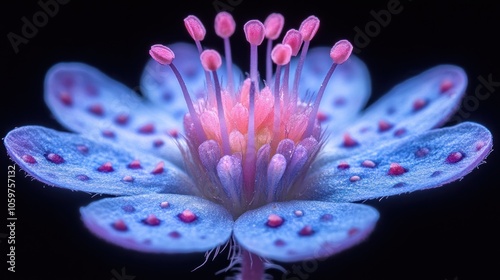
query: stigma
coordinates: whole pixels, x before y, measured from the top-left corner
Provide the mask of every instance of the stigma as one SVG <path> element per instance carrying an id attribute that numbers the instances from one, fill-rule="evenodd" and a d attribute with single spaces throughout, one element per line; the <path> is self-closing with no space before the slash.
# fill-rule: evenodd
<path id="1" fill-rule="evenodd" d="M 206 86 L 205 96 L 193 100 L 175 64 L 175 53 L 165 45 L 153 45 L 150 50 L 150 56 L 160 64 L 169 65 L 178 80 L 188 111 L 184 118 L 184 130 L 187 148 L 183 149 L 187 167 L 203 196 L 224 206 L 236 217 L 242 213 L 274 201 L 284 201 L 298 198 L 306 192 L 301 183 L 310 166 L 321 148 L 323 141 L 318 109 L 325 89 L 336 67 L 348 59 L 352 51 L 352 45 L 346 40 L 339 41 L 330 50 L 332 65 L 312 100 L 301 100 L 301 95 L 298 91 L 302 66 L 306 58 L 310 42 L 318 31 L 320 20 L 313 15 L 304 20 L 298 29 L 287 30 L 281 42 L 275 42 L 281 34 L 284 24 L 284 17 L 278 13 L 270 14 L 264 23 L 252 19 L 242 26 L 250 53 L 249 76 L 239 85 L 234 84 L 230 38 L 236 30 L 236 24 L 231 14 L 221 11 L 214 20 L 215 33 L 224 40 L 224 53 L 227 73 L 219 73 L 224 60 L 217 50 L 203 48 L 201 43 L 206 36 L 206 28 L 196 16 L 190 15 L 184 21 L 185 27 L 197 46 L 200 64 L 205 74 Z M 258 49 L 266 41 L 266 51 L 264 80 L 260 80 L 258 60 Z M 297 66 L 291 74 L 290 61 L 297 56 Z M 220 74 L 228 82 L 222 87 Z"/>

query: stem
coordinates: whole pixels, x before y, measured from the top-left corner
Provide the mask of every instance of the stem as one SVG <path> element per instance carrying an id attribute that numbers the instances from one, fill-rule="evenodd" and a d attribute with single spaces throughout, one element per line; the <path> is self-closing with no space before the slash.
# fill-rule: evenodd
<path id="1" fill-rule="evenodd" d="M 264 279 L 264 263 L 260 257 L 246 250 L 242 249 L 242 261 L 241 280 L 260 280 Z"/>

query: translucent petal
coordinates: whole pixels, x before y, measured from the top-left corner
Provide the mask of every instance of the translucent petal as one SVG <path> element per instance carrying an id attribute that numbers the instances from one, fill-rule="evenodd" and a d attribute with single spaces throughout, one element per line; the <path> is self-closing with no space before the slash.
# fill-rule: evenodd
<path id="1" fill-rule="evenodd" d="M 292 201 L 271 203 L 263 207 L 245 213 L 236 220 L 234 227 L 234 235 L 239 244 L 247 250 L 262 257 L 284 262 L 290 262 L 327 257 L 355 245 L 367 237 L 374 228 L 379 216 L 378 212 L 370 206 L 360 204 L 342 203 L 334 203 L 315 201 Z M 269 222 L 270 215 L 276 215 L 283 220 L 281 224 L 274 219 L 274 223 Z"/>
<path id="2" fill-rule="evenodd" d="M 147 63 L 141 78 L 141 89 L 149 100 L 163 108 L 167 108 L 169 115 L 180 122 L 187 111 L 187 107 L 178 80 L 168 65 L 161 65 L 151 58 Z M 200 55 L 195 45 L 187 43 L 175 43 L 167 46 L 175 52 L 174 66 L 179 70 L 189 92 L 192 99 L 207 97 L 207 86 L 205 73 L 200 61 Z M 222 66 L 217 72 L 223 88 L 227 83 L 227 73 L 225 60 L 223 60 Z M 242 80 L 242 73 L 236 65 L 232 65 L 236 86 L 238 86 Z"/>
<path id="3" fill-rule="evenodd" d="M 145 252 L 164 253 L 180 253 L 203 252 L 224 244 L 229 238 L 232 231 L 233 221 L 231 216 L 225 209 L 218 205 L 198 197 L 169 194 L 147 194 L 138 196 L 120 197 L 102 199 L 80 209 L 83 221 L 90 231 L 106 241 L 126 248 Z"/>
<path id="4" fill-rule="evenodd" d="M 491 151 L 492 147 L 492 135 L 486 128 L 478 124 L 467 122 L 455 126 L 432 130 L 424 133 L 389 142 L 346 159 L 336 160 L 334 155 L 325 155 L 315 163 L 311 170 L 317 170 L 307 175 L 304 186 L 308 191 L 307 198 L 337 202 L 358 201 L 404 193 L 441 186 L 447 183 L 460 179 L 481 164 Z"/>
<path id="5" fill-rule="evenodd" d="M 162 157 L 182 167 L 182 157 L 177 146 L 177 133 L 182 130 L 182 123 L 176 121 L 169 117 L 166 111 L 158 108 L 140 98 L 136 93 L 92 67 L 81 63 L 59 63 L 52 67 L 48 72 L 45 79 L 45 100 L 57 120 L 69 129 L 83 134 L 92 135 L 120 145 L 133 147 Z"/>
<path id="6" fill-rule="evenodd" d="M 336 133 L 344 127 L 355 118 L 368 101 L 371 90 L 371 84 L 369 72 L 365 64 L 357 56 L 353 55 L 343 64 L 338 66 L 329 81 L 320 104 L 319 112 L 321 120 L 322 127 L 326 128 L 327 132 Z M 333 62 L 329 55 L 330 49 L 326 47 L 317 47 L 309 50 L 303 67 L 301 79 L 299 87 L 299 93 L 303 96 L 309 95 L 317 93 L 325 77 Z M 291 65 L 290 77 L 293 79 L 297 62 L 294 60 Z"/>
<path id="7" fill-rule="evenodd" d="M 103 142 L 93 140 L 77 134 L 61 132 L 38 126 L 26 126 L 15 129 L 8 133 L 4 140 L 9 155 L 21 168 L 36 179 L 48 185 L 93 193 L 100 193 L 118 195 L 126 195 L 159 192 L 169 192 L 187 194 L 193 193 L 194 187 L 192 182 L 188 176 L 176 166 L 159 158 L 136 151 L 132 151 Z"/>
<path id="8" fill-rule="evenodd" d="M 418 133 L 440 126 L 446 121 L 457 108 L 465 92 L 467 84 L 467 78 L 465 72 L 459 67 L 451 65 L 439 65 L 403 82 L 392 89 L 385 95 L 366 110 L 359 119 L 350 125 L 344 133 L 333 134 L 331 139 L 327 143 L 327 149 L 333 149 L 339 155 L 359 152 L 378 141 L 385 141 Z M 346 141 L 346 132 L 353 141 L 350 146 Z"/>

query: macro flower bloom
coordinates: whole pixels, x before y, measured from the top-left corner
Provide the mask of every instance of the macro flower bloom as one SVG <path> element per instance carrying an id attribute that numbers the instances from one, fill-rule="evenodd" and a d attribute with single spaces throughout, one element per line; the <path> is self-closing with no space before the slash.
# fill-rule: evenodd
<path id="1" fill-rule="evenodd" d="M 232 63 L 230 38 L 237 28 L 230 13 L 222 12 L 215 17 L 215 33 L 224 40 L 224 57 L 214 50 L 201 46 L 207 30 L 196 16 L 188 16 L 183 23 L 195 44 L 153 45 L 141 81 L 142 98 L 91 66 L 80 63 L 60 63 L 50 68 L 45 81 L 45 100 L 55 117 L 74 134 L 37 126 L 25 126 L 13 130 L 3 139 L 9 155 L 26 172 L 43 183 L 68 189 L 117 196 L 98 200 L 81 208 L 82 220 L 89 230 L 102 239 L 123 247 L 145 252 L 164 253 L 218 252 L 230 243 L 231 262 L 227 270 L 239 264 L 239 279 L 262 279 L 266 268 L 273 267 L 271 261 L 290 262 L 328 257 L 363 241 L 376 226 L 379 215 L 374 208 L 357 202 L 436 187 L 460 179 L 482 163 L 492 149 L 492 135 L 485 127 L 471 122 L 440 128 L 458 107 L 467 85 L 467 76 L 459 66 L 439 65 L 403 82 L 362 112 L 370 93 L 370 80 L 367 68 L 361 60 L 351 54 L 352 46 L 347 40 L 338 41 L 333 47 L 309 47 L 321 23 L 315 15 L 305 19 L 298 29 L 288 29 L 280 44 L 275 42 L 281 35 L 285 20 L 281 14 L 273 13 L 265 21 L 251 20 L 242 27 L 250 47 L 250 71 L 245 75 Z M 265 78 L 259 77 L 258 48 L 266 39 Z"/>

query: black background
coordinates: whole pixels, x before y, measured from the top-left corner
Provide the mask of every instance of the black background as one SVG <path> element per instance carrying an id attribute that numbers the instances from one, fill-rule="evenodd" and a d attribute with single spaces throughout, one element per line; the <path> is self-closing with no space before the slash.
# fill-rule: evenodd
<path id="1" fill-rule="evenodd" d="M 24 125 L 36 124 L 63 130 L 44 104 L 42 88 L 45 73 L 50 66 L 61 61 L 81 61 L 94 66 L 132 88 L 137 88 L 150 45 L 191 39 L 184 30 L 183 19 L 190 14 L 198 15 L 209 31 L 204 45 L 222 50 L 222 42 L 213 34 L 212 25 L 216 10 L 212 1 L 174 1 L 163 4 L 143 0 L 133 4 L 124 1 L 108 2 L 70 0 L 25 44 L 20 45 L 17 54 L 7 38 L 9 31 L 21 35 L 22 17 L 32 20 L 32 16 L 41 9 L 36 1 L 11 1 L 2 4 L 2 84 L 2 137 L 12 128 Z M 498 227 L 500 222 L 499 189 L 496 174 L 498 159 L 494 151 L 485 164 L 464 179 L 437 189 L 366 202 L 380 210 L 381 217 L 376 229 L 366 242 L 326 260 L 313 263 L 296 263 L 306 274 L 283 277 L 281 272 L 273 270 L 268 271 L 277 279 L 499 279 L 500 245 Z M 8 279 L 113 279 L 113 270 L 120 273 L 122 268 L 136 279 L 223 279 L 224 274 L 215 276 L 214 272 L 227 266 L 225 253 L 194 272 L 189 272 L 204 261 L 203 254 L 181 255 L 154 255 L 125 250 L 103 242 L 89 233 L 80 221 L 78 208 L 100 198 L 86 194 L 48 187 L 25 176 L 23 171 L 17 170 L 16 205 L 16 274 L 7 272 L 7 239 L 0 239 L 1 269 Z M 401 0 L 402 12 L 392 16 L 387 26 L 374 31 L 369 43 L 358 53 L 371 71 L 373 86 L 372 102 L 397 83 L 437 64 L 450 63 L 462 66 L 469 76 L 468 96 L 473 97 L 480 76 L 500 82 L 498 44 L 500 11 L 498 4 L 488 1 L 441 1 Z M 390 1 L 336 1 L 328 4 L 317 1 L 277 1 L 222 0 L 218 2 L 234 4 L 231 11 L 238 23 L 237 34 L 232 38 L 234 61 L 248 70 L 248 47 L 241 32 L 244 22 L 254 18 L 262 20 L 271 12 L 279 12 L 286 16 L 286 28 L 298 28 L 302 20 L 313 13 L 321 19 L 321 27 L 312 45 L 331 45 L 341 38 L 354 39 L 356 26 L 363 30 L 374 19 L 370 12 L 385 9 Z M 469 116 L 463 120 L 483 123 L 498 138 L 498 119 L 495 115 L 500 87 L 496 86 L 487 99 L 462 108 Z M 2 168 L 6 184 L 8 160 L 2 145 Z M 292 270 L 293 264 L 283 264 L 285 269 Z M 0 233 L 6 233 L 8 229 L 1 225 Z"/>

